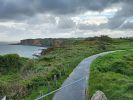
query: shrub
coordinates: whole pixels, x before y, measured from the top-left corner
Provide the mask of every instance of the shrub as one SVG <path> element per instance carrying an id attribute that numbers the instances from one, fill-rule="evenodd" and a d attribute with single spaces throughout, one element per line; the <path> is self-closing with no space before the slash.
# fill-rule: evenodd
<path id="1" fill-rule="evenodd" d="M 43 56 L 41 59 L 40 57 L 40 61 L 50 61 L 56 58 L 54 57 L 56 56 L 49 55 L 51 56 Z"/>
<path id="2" fill-rule="evenodd" d="M 21 64 L 20 58 L 19 55 L 15 54 L 7 54 L 9 55 L 1 56 L 0 57 L 0 71 L 4 70 L 6 72 L 8 70 L 16 70 L 20 68 Z"/>
<path id="3" fill-rule="evenodd" d="M 99 41 L 97 42 L 98 46 L 98 49 L 101 50 L 106 50 L 107 48 L 107 44 L 108 43 Z"/>
<path id="4" fill-rule="evenodd" d="M 111 71 L 122 74 L 125 74 L 126 72 L 127 64 L 124 62 L 116 62 L 114 63 L 113 63 L 111 67 Z"/>
<path id="5" fill-rule="evenodd" d="M 129 55 L 131 56 L 124 56 L 123 58 L 128 61 L 133 61 L 133 55 Z"/>

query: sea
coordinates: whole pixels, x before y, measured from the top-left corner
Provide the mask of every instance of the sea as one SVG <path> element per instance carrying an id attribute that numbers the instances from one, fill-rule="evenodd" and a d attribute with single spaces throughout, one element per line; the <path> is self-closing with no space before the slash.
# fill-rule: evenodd
<path id="1" fill-rule="evenodd" d="M 0 55 L 13 54 L 17 54 L 21 57 L 32 58 L 37 57 L 34 55 L 39 55 L 43 49 L 47 49 L 47 47 L 43 47 L 33 46 L 17 45 L 11 45 L 8 43 L 6 43 L 0 42 Z"/>

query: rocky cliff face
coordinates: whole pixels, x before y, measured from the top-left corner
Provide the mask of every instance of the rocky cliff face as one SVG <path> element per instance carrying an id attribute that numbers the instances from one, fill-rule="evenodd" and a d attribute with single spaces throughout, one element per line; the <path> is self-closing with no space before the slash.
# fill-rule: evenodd
<path id="1" fill-rule="evenodd" d="M 42 39 L 28 39 L 24 40 L 21 40 L 20 44 L 25 45 L 30 45 L 41 46 L 42 42 Z"/>
<path id="2" fill-rule="evenodd" d="M 23 45 L 28 45 L 41 46 L 45 46 L 56 47 L 60 47 L 64 46 L 64 41 L 65 43 L 66 39 L 62 39 L 58 38 L 60 39 L 54 39 L 49 38 L 45 39 L 29 39 L 21 40 L 20 44 Z"/>
<path id="3" fill-rule="evenodd" d="M 65 47 L 65 46 L 73 43 L 78 40 L 79 41 L 80 40 L 84 40 L 81 38 L 71 38 L 67 39 L 63 38 L 47 38 L 43 39 L 39 38 L 40 39 L 30 39 L 20 40 L 22 41 L 18 44 L 23 45 L 28 45 L 41 46 L 55 47 Z"/>

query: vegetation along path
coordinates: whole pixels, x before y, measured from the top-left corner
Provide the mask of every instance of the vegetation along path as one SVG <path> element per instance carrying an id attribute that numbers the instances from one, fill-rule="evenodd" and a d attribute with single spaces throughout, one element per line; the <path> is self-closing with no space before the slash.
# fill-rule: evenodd
<path id="1" fill-rule="evenodd" d="M 73 71 L 70 75 L 65 81 L 62 85 L 61 87 L 62 87 L 55 95 L 53 99 L 54 100 L 85 100 L 86 96 L 86 89 L 88 88 L 88 84 L 89 72 L 90 65 L 94 59 L 95 59 L 99 56 L 100 56 L 110 53 L 115 52 L 117 51 L 108 51 L 110 52 L 106 52 L 94 55 L 87 58 L 82 61 Z"/>

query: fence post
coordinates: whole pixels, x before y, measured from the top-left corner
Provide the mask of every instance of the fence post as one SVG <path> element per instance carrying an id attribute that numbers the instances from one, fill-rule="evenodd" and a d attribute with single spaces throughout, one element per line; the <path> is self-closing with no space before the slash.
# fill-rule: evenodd
<path id="1" fill-rule="evenodd" d="M 57 77 L 58 76 L 54 75 L 55 86 L 57 86 L 56 81 L 57 81 Z"/>
<path id="2" fill-rule="evenodd" d="M 44 95 L 43 94 L 42 90 L 41 92 L 40 90 L 40 96 Z M 42 100 L 43 100 L 43 98 L 39 99 Z"/>
<path id="3" fill-rule="evenodd" d="M 50 91 L 50 82 L 48 80 L 48 94 Z"/>
<path id="4" fill-rule="evenodd" d="M 60 79 L 62 75 L 60 71 L 59 76 Z"/>

